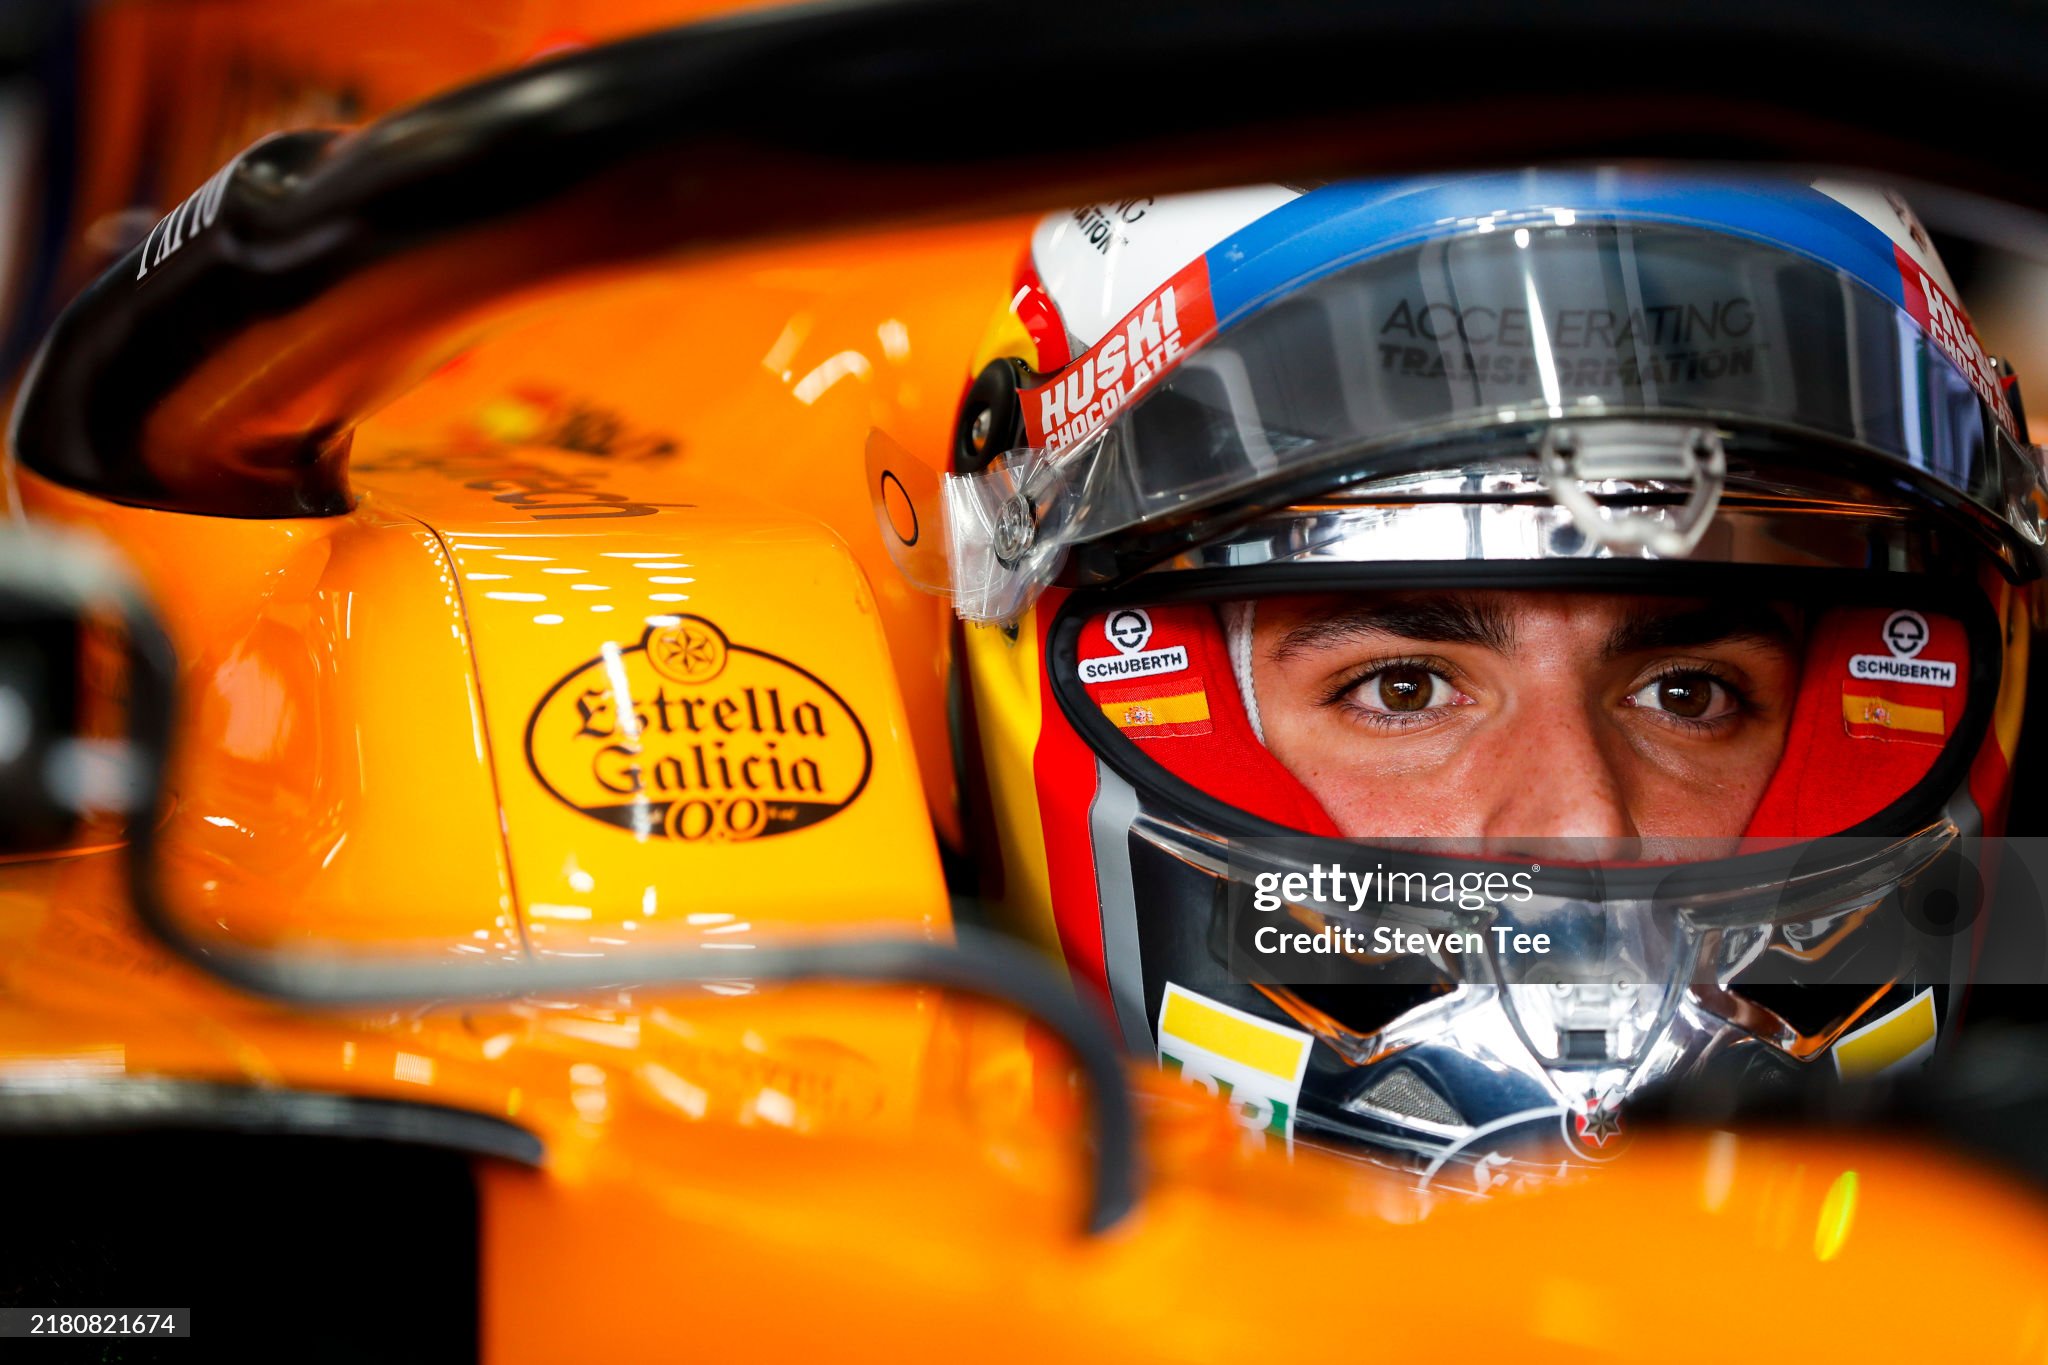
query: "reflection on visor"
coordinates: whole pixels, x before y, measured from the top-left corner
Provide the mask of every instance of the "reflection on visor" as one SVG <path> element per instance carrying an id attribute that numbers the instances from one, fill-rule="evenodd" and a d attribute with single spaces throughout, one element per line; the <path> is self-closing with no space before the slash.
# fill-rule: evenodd
<path id="1" fill-rule="evenodd" d="M 1186 337 L 1187 355 L 1149 390 L 1103 411 L 1085 359 L 1059 382 L 1025 394 L 1027 419 L 1047 445 L 1007 456 L 980 475 L 949 478 L 945 497 L 958 609 L 990 620 L 1014 615 L 1057 570 L 1066 547 L 1155 519 L 1238 502 L 1326 467 L 1364 464 L 1367 452 L 1450 430 L 1644 415 L 1813 433 L 1888 458 L 2035 545 L 2041 537 L 2030 495 L 2036 476 L 2007 425 L 1912 317 L 1843 273 L 1770 246 L 1718 234 L 1659 225 L 1585 223 L 1463 235 L 1379 257 L 1317 282 L 1229 327 L 1210 341 Z M 1372 473 L 1389 475 L 1437 468 L 1427 450 L 1380 458 Z M 1073 421 L 1073 411 L 1096 412 L 1106 425 Z"/>

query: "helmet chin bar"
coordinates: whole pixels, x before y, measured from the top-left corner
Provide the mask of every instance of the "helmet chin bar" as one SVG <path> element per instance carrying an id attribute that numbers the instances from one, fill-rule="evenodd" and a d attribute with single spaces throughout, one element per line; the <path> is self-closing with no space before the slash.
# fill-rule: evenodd
<path id="1" fill-rule="evenodd" d="M 1780 1069 L 1818 1060 L 1897 986 L 1943 990 L 1966 964 L 1969 935 L 1903 934 L 1876 914 L 1907 915 L 1964 838 L 1947 820 L 1904 839 L 1824 839 L 1671 868 L 1552 865 L 1529 898 L 1423 909 L 1398 900 L 1370 906 L 1355 920 L 1330 908 L 1287 904 L 1278 914 L 1246 910 L 1261 871 L 1300 866 L 1307 841 L 1216 840 L 1141 812 L 1129 832 L 1187 869 L 1201 869 L 1219 881 L 1207 941 L 1213 993 L 1219 966 L 1328 1048 L 1336 1061 L 1301 1098 L 1304 1130 L 1376 1147 L 1399 1164 L 1458 1186 L 1473 1163 L 1459 1155 L 1542 1146 L 1546 1160 L 1601 1160 L 1620 1148 L 1625 1104 L 1650 1085 L 1716 1064 Z M 1247 934 L 1272 923 L 1295 932 L 1340 923 L 1364 933 L 1383 923 L 1395 926 L 1421 949 L 1403 957 L 1357 953 L 1348 971 L 1309 982 L 1284 958 L 1248 962 Z M 1755 981 L 1782 982 L 1788 969 L 1812 971 L 1814 981 L 1856 982 L 1853 1005 L 1823 1020 L 1798 1024 L 1742 993 Z M 1500 869 L 1508 863 L 1346 843 L 1359 864 L 1434 871 L 1446 865 Z M 1387 1018 L 1351 1028 L 1330 998 L 1360 985 L 1402 1002 Z M 1536 954 L 1503 951 L 1542 935 L 1549 946 Z M 1437 992 L 1414 1004 L 1415 985 L 1433 982 Z"/>
<path id="2" fill-rule="evenodd" d="M 1411 1171 L 1433 1192 L 1475 1195 L 1619 1154 L 1630 1134 L 1625 1102 L 1648 1086 L 1732 1058 L 1761 1069 L 1780 1070 L 1786 1063 L 1748 1045 L 1745 1036 L 1702 1007 L 1697 997 L 1681 994 L 1644 1054 L 1631 1064 L 1544 1066 L 1529 1055 L 1497 988 L 1464 989 L 1443 1008 L 1406 1018 L 1398 1031 L 1398 1048 L 1364 1074 L 1403 1073 L 1407 1085 L 1374 1080 L 1360 1086 L 1333 1112 L 1313 1114 L 1312 1127 L 1325 1141 L 1338 1140 L 1352 1153 L 1361 1141 L 1384 1151 L 1382 1163 Z M 1434 1094 L 1436 1107 L 1416 1100 Z M 1443 1121 L 1455 1112 L 1461 1122 Z"/>

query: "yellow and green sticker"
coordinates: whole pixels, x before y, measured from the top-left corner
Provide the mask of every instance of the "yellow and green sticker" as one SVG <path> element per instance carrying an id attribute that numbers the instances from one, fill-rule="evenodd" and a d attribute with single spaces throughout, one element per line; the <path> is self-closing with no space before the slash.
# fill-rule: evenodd
<path id="1" fill-rule="evenodd" d="M 1162 1067 L 1226 1100 L 1244 1127 L 1265 1137 L 1277 1137 L 1291 1149 L 1298 1100 L 1313 1041 L 1311 1034 L 1260 1018 L 1168 982 L 1162 1003 L 1159 1028 L 1159 1060 Z"/>

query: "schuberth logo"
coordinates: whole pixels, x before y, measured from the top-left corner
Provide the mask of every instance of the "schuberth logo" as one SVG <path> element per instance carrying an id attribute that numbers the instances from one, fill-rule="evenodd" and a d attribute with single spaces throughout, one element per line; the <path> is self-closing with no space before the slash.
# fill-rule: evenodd
<path id="1" fill-rule="evenodd" d="M 1105 624 L 1105 636 L 1120 652 L 1128 655 L 1141 651 L 1152 634 L 1152 623 L 1148 613 L 1140 609 L 1124 609 L 1112 613 Z"/>
<path id="2" fill-rule="evenodd" d="M 1918 654 L 1929 638 L 1929 630 L 1925 618 L 1915 612 L 1903 610 L 1895 612 L 1888 618 L 1883 627 L 1885 641 L 1895 657 L 1908 660 Z"/>
<path id="3" fill-rule="evenodd" d="M 837 693 L 816 676 L 778 656 L 732 643 L 713 621 L 685 615 L 648 629 L 639 644 L 622 650 L 613 645 L 557 682 L 536 706 L 526 732 L 528 766 L 551 795 L 582 814 L 640 835 L 683 840 L 745 840 L 781 835 L 820 823 L 853 803 L 867 784 L 872 762 L 871 746 L 858 719 Z"/>
<path id="4" fill-rule="evenodd" d="M 1903 682 L 1945 688 L 1955 688 L 1958 678 L 1957 665 L 1952 662 L 1918 657 L 1931 638 L 1930 628 L 1924 616 L 1915 611 L 1901 610 L 1892 613 L 1883 624 L 1881 635 L 1889 653 L 1885 655 L 1853 655 L 1850 659 L 1850 675 L 1857 680 Z"/>
<path id="5" fill-rule="evenodd" d="M 1118 652 L 1116 656 L 1087 659 L 1080 661 L 1078 673 L 1082 683 L 1092 684 L 1140 676 L 1181 672 L 1189 666 L 1186 647 L 1177 645 L 1157 650 L 1145 650 L 1153 632 L 1153 624 L 1149 614 L 1141 609 L 1121 609 L 1110 614 L 1103 626 L 1105 637 Z"/>

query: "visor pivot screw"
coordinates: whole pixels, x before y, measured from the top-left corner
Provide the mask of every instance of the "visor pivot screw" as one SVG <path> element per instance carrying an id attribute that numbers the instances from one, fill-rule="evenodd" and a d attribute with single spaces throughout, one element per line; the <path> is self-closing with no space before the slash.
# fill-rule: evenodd
<path id="1" fill-rule="evenodd" d="M 998 359 L 987 365 L 964 396 L 953 426 L 952 442 L 954 473 L 977 474 L 983 471 L 995 457 L 1026 445 L 1027 437 L 1019 393 L 1027 375 L 1020 360 Z"/>
<path id="2" fill-rule="evenodd" d="M 998 514 L 995 530 L 994 545 L 998 559 L 1006 564 L 1014 564 L 1030 547 L 1035 537 L 1035 526 L 1028 501 L 1020 496 L 1011 499 L 1005 503 Z"/>

